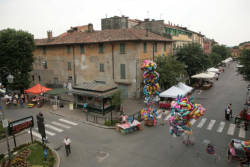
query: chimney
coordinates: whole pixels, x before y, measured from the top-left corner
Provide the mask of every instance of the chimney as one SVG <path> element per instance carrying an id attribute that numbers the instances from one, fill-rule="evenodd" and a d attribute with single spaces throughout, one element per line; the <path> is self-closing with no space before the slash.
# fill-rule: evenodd
<path id="1" fill-rule="evenodd" d="M 48 41 L 51 41 L 53 37 L 52 36 L 52 31 L 50 30 L 48 31 L 47 32 Z"/>
<path id="2" fill-rule="evenodd" d="M 93 26 L 92 22 L 91 24 L 90 22 L 88 25 L 88 32 L 93 32 L 94 31 Z"/>

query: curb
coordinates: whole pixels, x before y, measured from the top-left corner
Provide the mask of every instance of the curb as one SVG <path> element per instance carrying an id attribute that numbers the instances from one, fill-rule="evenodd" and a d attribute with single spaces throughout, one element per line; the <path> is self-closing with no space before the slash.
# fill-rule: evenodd
<path id="1" fill-rule="evenodd" d="M 82 122 L 82 123 L 90 125 L 96 127 L 106 129 L 115 129 L 115 127 L 111 127 L 97 124 L 87 121 L 83 120 L 77 120 L 78 122 Z M 56 112 L 50 111 L 48 111 L 52 114 L 57 115 L 63 117 L 68 117 L 64 115 Z"/>
<path id="2" fill-rule="evenodd" d="M 60 167 L 60 157 L 57 151 L 56 151 L 51 147 L 53 146 L 47 145 L 52 151 L 56 157 L 56 162 L 53 167 Z"/>
<path id="3" fill-rule="evenodd" d="M 25 131 L 26 130 L 19 132 L 21 133 L 15 134 L 15 137 L 28 133 Z M 0 139 L 0 143 L 2 143 L 6 142 L 6 136 L 2 139 Z M 13 139 L 13 136 L 8 136 L 8 139 Z"/>

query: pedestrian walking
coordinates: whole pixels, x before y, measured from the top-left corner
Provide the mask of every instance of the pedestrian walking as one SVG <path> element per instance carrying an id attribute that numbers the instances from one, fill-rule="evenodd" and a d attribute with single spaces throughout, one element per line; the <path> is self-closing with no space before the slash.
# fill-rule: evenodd
<path id="1" fill-rule="evenodd" d="M 70 147 L 71 141 L 69 137 L 67 137 L 69 136 L 65 137 L 64 142 L 65 146 L 66 156 L 68 156 L 71 152 L 71 148 Z"/>
<path id="2" fill-rule="evenodd" d="M 161 120 L 161 125 L 164 126 L 165 124 L 165 119 L 167 115 L 165 111 L 165 110 L 162 111 Z"/>
<path id="3" fill-rule="evenodd" d="M 230 111 L 230 117 L 233 118 L 232 113 L 232 106 L 231 102 L 228 106 L 228 107 Z"/>
<path id="4" fill-rule="evenodd" d="M 229 107 L 226 107 L 225 112 L 225 119 L 229 121 L 230 117 L 230 111 Z"/>

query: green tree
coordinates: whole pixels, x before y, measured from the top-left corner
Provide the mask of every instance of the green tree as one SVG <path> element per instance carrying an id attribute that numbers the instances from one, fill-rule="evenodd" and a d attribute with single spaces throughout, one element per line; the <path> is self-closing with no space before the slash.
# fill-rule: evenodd
<path id="1" fill-rule="evenodd" d="M 199 44 L 195 43 L 191 43 L 189 44 L 183 46 L 183 47 L 179 49 L 175 55 L 176 56 L 178 61 L 180 61 L 184 63 L 189 77 L 190 77 L 195 74 L 205 70 L 208 66 L 209 65 L 207 61 L 209 61 L 208 56 L 206 56 L 203 52 L 203 50 Z"/>
<path id="2" fill-rule="evenodd" d="M 188 75 L 187 74 L 185 70 L 185 65 L 179 61 L 177 61 L 175 57 L 171 56 L 157 56 L 156 59 L 157 68 L 156 71 L 160 74 L 159 81 L 160 86 L 162 90 L 166 89 L 178 83 L 179 81 L 184 80 L 184 76 Z"/>
<path id="3" fill-rule="evenodd" d="M 225 45 L 216 45 L 212 47 L 212 53 L 215 53 L 221 56 L 221 60 L 223 60 L 231 56 L 231 52 L 229 51 L 229 47 L 228 49 Z"/>
<path id="4" fill-rule="evenodd" d="M 1 78 L 0 79 L 5 85 L 9 85 L 10 88 L 16 90 L 21 90 L 21 91 L 29 87 L 30 83 L 29 74 L 30 71 L 32 71 L 33 56 L 33 52 L 35 48 L 34 39 L 33 35 L 27 32 L 20 30 L 9 29 L 5 29 L 0 31 L 0 74 Z M 11 84 L 7 84 L 7 82 L 6 77 L 10 74 L 14 76 L 14 82 Z"/>
<path id="5" fill-rule="evenodd" d="M 250 50 L 248 49 L 249 50 L 244 50 L 241 52 L 241 56 L 239 58 L 240 64 L 244 66 L 238 69 L 240 70 L 238 70 L 243 76 L 245 80 L 250 81 Z"/>
<path id="6" fill-rule="evenodd" d="M 211 66 L 216 66 L 222 61 L 222 57 L 218 54 L 214 52 L 212 52 L 209 56 L 211 62 Z"/>

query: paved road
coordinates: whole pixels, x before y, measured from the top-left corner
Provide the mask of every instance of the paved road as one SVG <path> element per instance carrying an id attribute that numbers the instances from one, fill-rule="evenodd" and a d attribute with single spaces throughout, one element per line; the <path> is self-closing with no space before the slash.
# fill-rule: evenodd
<path id="1" fill-rule="evenodd" d="M 108 167 L 118 166 L 121 167 L 135 166 L 140 167 L 151 167 L 156 165 L 160 167 L 209 167 L 213 166 L 224 167 L 236 166 L 237 162 L 227 163 L 226 158 L 226 146 L 231 138 L 244 139 L 250 139 L 249 133 L 241 130 L 233 126 L 232 121 L 225 121 L 224 116 L 224 109 L 227 103 L 232 103 L 233 112 L 238 113 L 242 109 L 245 98 L 247 83 L 241 79 L 243 78 L 235 72 L 235 64 L 232 64 L 230 68 L 226 68 L 225 72 L 221 75 L 219 81 L 216 81 L 213 87 L 209 90 L 200 93 L 194 92 L 195 102 L 203 104 L 206 107 L 207 111 L 204 117 L 193 123 L 193 139 L 196 145 L 190 146 L 186 146 L 182 144 L 183 137 L 174 138 L 168 133 L 169 125 L 148 128 L 146 126 L 143 131 L 124 136 L 113 130 L 107 129 L 103 129 L 84 124 L 75 120 L 64 118 L 49 113 L 45 113 L 47 129 L 51 133 L 48 135 L 50 143 L 60 146 L 65 135 L 72 137 L 72 154 L 68 157 L 65 156 L 65 152 L 63 146 L 58 151 L 62 162 L 61 167 L 70 167 L 68 166 L 80 167 L 84 166 L 97 167 L 101 166 Z M 24 111 L 16 110 L 9 110 L 6 115 L 13 120 L 17 118 L 36 113 L 25 109 Z M 205 149 L 207 141 L 215 145 L 217 156 L 207 155 Z M 69 120 L 64 121 L 60 119 Z"/>

